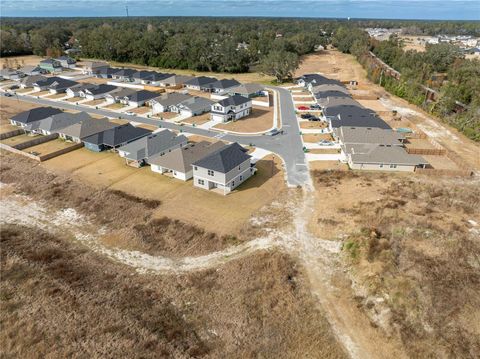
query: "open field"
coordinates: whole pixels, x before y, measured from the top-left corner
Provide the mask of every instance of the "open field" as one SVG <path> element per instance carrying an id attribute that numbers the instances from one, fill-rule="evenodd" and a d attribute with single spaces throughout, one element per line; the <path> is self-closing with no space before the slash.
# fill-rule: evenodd
<path id="1" fill-rule="evenodd" d="M 479 275 L 475 264 L 467 259 L 477 257 L 480 253 L 478 242 L 480 215 L 476 209 L 480 202 L 477 179 L 435 178 L 398 173 L 371 173 L 347 171 L 314 171 L 317 198 L 310 228 L 317 236 L 341 240 L 345 262 L 350 268 L 350 275 L 354 281 L 358 304 L 370 318 L 373 325 L 382 329 L 387 335 L 401 339 L 409 357 L 469 357 L 480 348 L 478 318 L 478 311 L 469 308 L 478 308 Z"/>
<path id="2" fill-rule="evenodd" d="M 221 123 L 214 126 L 214 128 L 227 130 L 236 132 L 249 133 L 254 133 L 269 130 L 273 125 L 273 116 L 274 108 L 272 107 L 267 108 L 259 107 L 253 107 L 251 114 L 246 117 L 240 119 L 235 121 L 231 121 L 227 123 Z"/>
<path id="3" fill-rule="evenodd" d="M 10 67 L 18 67 L 29 66 L 38 65 L 39 62 L 44 59 L 43 57 L 32 55 L 28 55 L 24 56 L 8 57 L 0 58 L 0 67 L 2 67 L 7 64 L 7 62 Z"/>

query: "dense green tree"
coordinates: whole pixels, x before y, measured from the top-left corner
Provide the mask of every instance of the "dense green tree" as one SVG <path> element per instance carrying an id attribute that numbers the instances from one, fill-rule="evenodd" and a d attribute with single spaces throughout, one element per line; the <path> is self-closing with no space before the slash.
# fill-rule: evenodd
<path id="1" fill-rule="evenodd" d="M 263 60 L 261 64 L 261 71 L 265 74 L 275 76 L 278 82 L 283 82 L 292 78 L 294 71 L 298 68 L 299 62 L 299 58 L 295 53 L 282 50 L 276 50 L 269 53 Z"/>

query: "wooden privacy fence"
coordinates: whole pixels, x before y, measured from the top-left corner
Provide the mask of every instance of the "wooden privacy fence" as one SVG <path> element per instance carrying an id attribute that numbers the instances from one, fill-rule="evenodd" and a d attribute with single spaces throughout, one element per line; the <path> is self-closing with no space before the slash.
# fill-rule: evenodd
<path id="1" fill-rule="evenodd" d="M 462 177 L 469 177 L 472 175 L 472 171 L 468 170 L 451 170 L 443 169 L 423 168 L 416 168 L 415 173 L 421 174 L 429 176 L 441 176 Z"/>
<path id="2" fill-rule="evenodd" d="M 73 145 L 56 151 L 41 155 L 37 155 L 23 151 L 14 147 L 0 143 L 0 149 L 3 149 L 13 153 L 21 155 L 37 161 L 42 162 L 47 160 L 83 147 L 85 145 L 82 143 L 78 143 Z"/>
<path id="3" fill-rule="evenodd" d="M 409 148 L 407 147 L 406 149 L 407 153 L 411 154 L 420 155 L 426 155 L 441 156 L 446 155 L 446 150 L 442 149 L 437 149 L 417 148 Z"/>
<path id="4" fill-rule="evenodd" d="M 2 140 L 10 138 L 24 133 L 25 132 L 21 129 L 17 129 L 8 132 L 2 133 L 0 135 L 0 140 Z"/>
<path id="5" fill-rule="evenodd" d="M 21 150 L 38 145 L 43 143 L 48 142 L 59 137 L 59 136 L 56 132 L 55 134 L 51 134 L 46 136 L 42 136 L 36 137 L 28 141 L 17 144 L 12 146 L 16 149 Z"/>

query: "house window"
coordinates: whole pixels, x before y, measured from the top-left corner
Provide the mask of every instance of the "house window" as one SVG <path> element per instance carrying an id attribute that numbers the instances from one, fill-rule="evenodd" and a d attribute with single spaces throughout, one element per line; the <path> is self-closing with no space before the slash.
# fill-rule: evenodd
<path id="1" fill-rule="evenodd" d="M 232 185 L 230 186 L 234 187 L 235 185 L 235 181 L 232 181 Z"/>
<path id="2" fill-rule="evenodd" d="M 398 166 L 394 164 L 393 164 L 389 166 L 391 167 L 389 168 L 395 168 Z"/>
<path id="3" fill-rule="evenodd" d="M 240 176 L 240 181 L 243 181 L 243 176 Z"/>
<path id="4" fill-rule="evenodd" d="M 204 185 L 204 180 L 200 179 L 198 179 L 198 184 L 203 185 Z"/>
<path id="5" fill-rule="evenodd" d="M 196 166 L 194 166 L 194 170 L 197 171 L 198 169 L 198 167 Z"/>
<path id="6" fill-rule="evenodd" d="M 238 166 L 238 170 L 241 170 L 241 166 Z"/>
<path id="7" fill-rule="evenodd" d="M 383 168 L 383 164 L 379 164 L 381 165 L 378 167 Z"/>
<path id="8" fill-rule="evenodd" d="M 210 176 L 214 176 L 214 171 L 212 170 L 208 170 L 208 175 Z"/>

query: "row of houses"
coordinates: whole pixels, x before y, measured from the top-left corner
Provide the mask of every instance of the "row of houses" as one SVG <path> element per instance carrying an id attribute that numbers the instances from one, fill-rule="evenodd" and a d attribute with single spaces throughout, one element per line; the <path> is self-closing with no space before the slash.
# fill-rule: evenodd
<path id="1" fill-rule="evenodd" d="M 50 107 L 38 107 L 13 116 L 10 120 L 11 124 L 20 127 L 33 136 L 39 134 L 46 135 L 57 134 L 61 138 L 69 142 L 83 143 L 86 148 L 92 151 L 98 152 L 109 150 L 117 152 L 130 166 L 139 167 L 148 165 L 153 172 L 171 176 L 180 180 L 186 181 L 192 179 L 194 186 L 208 190 L 216 189 L 224 194 L 228 194 L 254 174 L 256 170 L 246 149 L 236 143 L 228 144 L 219 141 L 214 143 L 204 141 L 196 143 L 189 143 L 186 136 L 164 129 L 153 132 L 143 128 L 134 126 L 129 123 L 123 124 L 114 123 L 105 118 L 101 119 L 94 119 L 84 112 L 72 114 Z"/>
<path id="2" fill-rule="evenodd" d="M 352 98 L 345 86 L 340 81 L 329 79 L 318 74 L 308 74 L 298 78 L 297 83 L 309 90 L 322 110 L 322 119 L 328 123 L 328 127 L 334 138 L 339 143 L 341 150 L 341 157 L 352 169 L 398 171 L 413 171 L 417 168 L 423 168 L 429 165 L 425 159 L 418 155 L 409 154 L 405 148 L 405 138 L 403 134 L 394 130 L 373 111 L 364 107 Z"/>
<path id="3" fill-rule="evenodd" d="M 76 67 L 76 60 L 68 56 L 62 56 L 58 58 L 52 58 L 41 60 L 38 65 L 29 66 L 25 66 L 21 68 L 17 69 L 12 69 L 10 68 L 0 70 L 0 80 L 18 80 L 27 76 L 38 75 L 50 73 L 57 73 L 61 72 L 66 69 L 72 69 Z"/>

